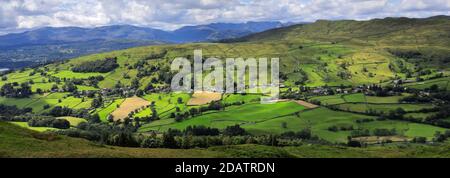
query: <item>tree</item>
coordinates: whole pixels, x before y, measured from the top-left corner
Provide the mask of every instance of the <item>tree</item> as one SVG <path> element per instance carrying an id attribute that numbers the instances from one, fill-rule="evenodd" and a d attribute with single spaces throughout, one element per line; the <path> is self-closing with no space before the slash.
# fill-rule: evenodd
<path id="1" fill-rule="evenodd" d="M 51 124 L 53 128 L 63 129 L 67 129 L 70 128 L 70 122 L 64 119 L 55 119 Z"/>
<path id="2" fill-rule="evenodd" d="M 77 86 L 72 82 L 66 82 L 63 87 L 63 90 L 67 92 L 72 92 L 77 90 Z"/>
<path id="3" fill-rule="evenodd" d="M 131 88 L 136 89 L 140 88 L 139 87 L 139 80 L 136 78 L 134 78 L 131 83 Z"/>
<path id="4" fill-rule="evenodd" d="M 66 116 L 70 116 L 71 115 L 73 111 L 72 109 L 67 107 L 56 106 L 49 111 L 49 115 L 56 117 Z"/>
<path id="5" fill-rule="evenodd" d="M 177 145 L 174 136 L 171 132 L 170 129 L 168 131 L 164 133 L 162 139 L 162 143 L 163 147 L 170 148 L 177 148 Z"/>
<path id="6" fill-rule="evenodd" d="M 147 92 L 155 90 L 154 89 L 154 87 L 152 83 L 148 83 L 145 87 L 145 91 Z"/>
<path id="7" fill-rule="evenodd" d="M 59 89 L 57 84 L 53 84 L 51 90 L 54 91 L 58 91 Z"/>
<path id="8" fill-rule="evenodd" d="M 282 122 L 281 125 L 282 128 L 286 129 L 287 127 L 287 123 L 286 122 Z"/>
<path id="9" fill-rule="evenodd" d="M 88 120 L 90 123 L 100 123 L 101 121 L 99 116 L 98 113 L 96 113 L 92 115 L 91 114 Z"/>
<path id="10" fill-rule="evenodd" d="M 101 107 L 102 103 L 101 99 L 97 98 L 95 98 L 95 100 L 94 98 L 91 104 L 91 105 L 93 108 L 97 108 Z"/>
<path id="11" fill-rule="evenodd" d="M 245 135 L 247 134 L 245 130 L 238 125 L 234 125 L 236 126 L 227 126 L 224 131 L 223 134 L 229 136 L 236 136 Z"/>
<path id="12" fill-rule="evenodd" d="M 140 89 L 139 88 L 136 92 L 136 96 L 140 96 L 139 97 L 144 95 L 144 91 Z"/>
<path id="13" fill-rule="evenodd" d="M 0 96 L 13 97 L 15 96 L 15 90 L 12 84 L 8 83 L 6 84 L 4 84 L 0 89 Z"/>
<path id="14" fill-rule="evenodd" d="M 142 141 L 140 146 L 144 148 L 157 148 L 162 146 L 162 144 L 160 140 L 155 138 L 147 137 L 142 140 L 144 141 Z"/>
<path id="15" fill-rule="evenodd" d="M 41 88 L 37 88 L 36 91 L 36 93 L 41 94 L 43 94 L 43 90 Z"/>
<path id="16" fill-rule="evenodd" d="M 110 114 L 107 116 L 108 123 L 109 122 L 113 122 L 114 120 L 114 116 Z"/>

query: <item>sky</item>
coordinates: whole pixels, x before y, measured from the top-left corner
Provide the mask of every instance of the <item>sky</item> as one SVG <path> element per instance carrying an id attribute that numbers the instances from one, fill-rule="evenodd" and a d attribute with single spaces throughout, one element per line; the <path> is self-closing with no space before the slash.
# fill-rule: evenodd
<path id="1" fill-rule="evenodd" d="M 273 21 L 290 22 L 312 22 L 319 19 L 337 20 L 342 19 L 367 20 L 375 18 L 394 17 L 426 17 L 438 15 L 450 15 L 450 0 L 0 0 L 0 34 L 3 34 L 48 26 L 55 27 L 73 26 L 84 27 L 93 27 L 110 25 L 125 24 L 169 30 L 173 30 L 185 25 L 195 25 L 220 22 Z"/>

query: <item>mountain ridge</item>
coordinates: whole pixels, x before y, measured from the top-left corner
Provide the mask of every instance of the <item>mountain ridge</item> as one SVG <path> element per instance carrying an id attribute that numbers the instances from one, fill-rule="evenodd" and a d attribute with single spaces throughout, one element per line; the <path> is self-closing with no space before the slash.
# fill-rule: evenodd
<path id="1" fill-rule="evenodd" d="M 284 26 L 282 22 L 248 22 L 246 23 L 215 23 L 203 25 L 191 26 L 187 26 L 171 31 L 167 31 L 151 28 L 128 25 L 114 25 L 91 28 L 73 27 L 45 27 L 24 32 L 18 33 L 14 33 L 0 36 L 0 68 L 19 68 L 27 66 L 25 61 L 29 61 L 32 63 L 39 63 L 49 61 L 73 58 L 78 56 L 127 48 L 141 46 L 168 43 L 183 43 L 194 42 L 215 41 L 228 38 L 235 38 L 244 36 L 250 34 Z"/>
<path id="2" fill-rule="evenodd" d="M 157 41 L 171 43 L 181 43 L 207 41 L 230 38 L 231 37 L 241 37 L 252 33 L 264 31 L 269 29 L 283 27 L 283 23 L 279 22 L 268 22 L 225 23 L 213 23 L 204 25 L 186 26 L 180 28 L 172 31 L 167 31 L 153 28 L 128 25 L 115 25 L 90 28 L 76 27 L 44 27 L 19 33 L 12 33 L 0 36 L 0 46 L 4 47 L 8 47 L 24 45 L 47 44 L 54 44 L 70 42 L 77 42 L 95 40 L 116 40 L 120 39 L 133 40 L 142 40 Z"/>

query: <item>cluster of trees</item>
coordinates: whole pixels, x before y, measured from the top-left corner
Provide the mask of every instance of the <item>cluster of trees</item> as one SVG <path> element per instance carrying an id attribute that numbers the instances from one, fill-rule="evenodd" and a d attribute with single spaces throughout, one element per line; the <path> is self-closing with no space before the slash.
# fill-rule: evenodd
<path id="1" fill-rule="evenodd" d="M 394 55 L 401 58 L 408 59 L 413 59 L 413 58 L 415 59 L 422 58 L 423 54 L 418 51 L 401 50 L 398 50 L 390 49 L 389 52 Z"/>
<path id="2" fill-rule="evenodd" d="M 83 138 L 92 141 L 98 142 L 104 144 L 117 146 L 132 147 L 138 147 L 139 143 L 134 134 L 137 128 L 132 124 L 128 122 L 120 123 L 115 123 L 111 124 L 98 122 L 92 122 L 91 120 L 88 122 L 80 123 L 76 128 L 72 128 L 64 130 L 57 131 L 57 133 L 65 135 L 72 137 Z"/>
<path id="3" fill-rule="evenodd" d="M 9 83 L 4 84 L 0 89 L 0 96 L 10 97 L 19 98 L 29 97 L 32 94 L 31 87 L 27 82 L 20 84 L 20 87 L 16 82 L 15 84 Z"/>
<path id="4" fill-rule="evenodd" d="M 91 115 L 87 109 L 72 109 L 67 107 L 55 106 L 49 111 L 42 114 L 45 115 L 54 117 L 69 116 L 87 119 L 89 122 L 96 123 L 100 122 L 100 116 L 99 118 L 98 114 L 93 114 Z"/>
<path id="5" fill-rule="evenodd" d="M 433 98 L 427 96 L 411 95 L 412 96 L 408 96 L 400 99 L 400 102 L 407 103 L 429 103 L 433 101 Z"/>
<path id="6" fill-rule="evenodd" d="M 369 86 L 370 90 L 368 92 L 367 90 L 367 95 L 371 96 L 384 97 L 396 95 L 401 93 L 404 92 L 404 87 L 396 86 L 389 86 L 381 87 L 383 86 L 373 84 Z"/>
<path id="7" fill-rule="evenodd" d="M 391 129 L 377 129 L 379 128 L 375 129 L 373 132 L 373 135 L 378 136 L 393 136 L 397 135 L 397 132 L 395 128 Z"/>
<path id="8" fill-rule="evenodd" d="M 98 60 L 85 62 L 80 64 L 79 65 L 72 68 L 72 71 L 75 72 L 85 72 L 83 73 L 91 72 L 95 72 L 106 73 L 111 71 L 120 66 L 117 63 L 117 57 L 112 57 L 114 58 L 106 58 L 102 60 Z"/>
<path id="9" fill-rule="evenodd" d="M 103 123 L 96 123 L 88 122 L 79 124 L 76 128 L 73 128 L 57 131 L 57 133 L 75 137 L 83 138 L 105 144 L 119 146 L 153 148 L 183 148 L 183 149 L 200 147 L 204 148 L 212 146 L 225 145 L 252 144 L 256 144 L 276 146 L 287 146 L 300 145 L 303 141 L 314 140 L 318 140 L 318 137 L 312 136 L 311 131 L 308 129 L 298 132 L 289 132 L 279 135 L 274 135 L 254 136 L 250 135 L 242 128 L 238 125 L 227 127 L 221 134 L 218 129 L 201 126 L 189 126 L 184 130 L 170 129 L 161 135 L 154 132 L 146 135 L 136 134 L 137 126 L 129 122 L 123 122 L 121 123 L 115 122 L 111 124 Z"/>
<path id="10" fill-rule="evenodd" d="M 335 125 L 328 127 L 328 130 L 333 132 L 344 131 L 350 131 L 354 130 L 354 129 L 353 125 L 342 125 L 336 126 L 338 125 Z"/>
<path id="11" fill-rule="evenodd" d="M 374 129 L 372 133 L 367 129 L 357 129 L 352 131 L 350 135 L 354 138 L 356 137 L 360 137 L 377 136 L 393 136 L 398 135 L 398 133 L 395 128 L 391 129 L 378 128 Z"/>
<path id="12" fill-rule="evenodd" d="M 157 59 L 164 58 L 166 55 L 168 51 L 166 50 L 164 50 L 159 53 L 152 53 L 145 58 L 145 60 Z"/>
<path id="13" fill-rule="evenodd" d="M 175 118 L 175 121 L 180 122 L 187 118 L 196 116 L 200 115 L 205 112 L 210 111 L 218 111 L 222 110 L 227 107 L 234 105 L 241 105 L 246 103 L 242 101 L 231 103 L 223 103 L 220 101 L 214 101 L 205 106 L 203 106 L 199 108 L 191 108 L 187 111 L 182 113 L 179 108 L 176 108 L 176 112 L 172 113 L 171 113 L 170 117 L 173 118 Z"/>
<path id="14" fill-rule="evenodd" d="M 140 146 L 146 148 L 157 148 L 161 147 L 172 148 L 180 148 L 184 149 L 193 148 L 205 148 L 213 146 L 228 145 L 251 144 L 256 144 L 272 146 L 297 146 L 302 144 L 308 141 L 319 141 L 318 137 L 312 136 L 309 128 L 299 132 L 290 132 L 284 133 L 280 135 L 272 135 L 254 136 L 246 134 L 244 135 L 235 135 L 233 136 L 224 134 L 211 136 L 211 135 L 194 136 L 177 130 L 170 129 L 164 133 L 162 137 L 157 137 L 156 134 L 147 137 L 143 136 L 138 137 L 138 140 L 140 140 Z M 229 128 L 236 129 L 238 126 L 227 127 Z"/>
<path id="15" fill-rule="evenodd" d="M 184 133 L 188 135 L 201 136 L 208 136 L 206 135 L 212 136 L 216 136 L 220 134 L 219 130 L 217 128 L 213 128 L 207 127 L 200 125 L 202 126 L 188 126 L 184 131 Z"/>
<path id="16" fill-rule="evenodd" d="M 10 106 L 2 104 L 0 104 L 0 116 L 16 116 L 31 112 L 32 110 L 32 108 L 27 108 L 21 109 L 16 106 Z"/>
<path id="17" fill-rule="evenodd" d="M 104 77 L 101 75 L 97 75 L 99 76 L 91 76 L 86 79 L 73 78 L 71 79 L 63 78 L 63 81 L 67 83 L 71 83 L 75 85 L 85 85 L 89 86 L 98 87 L 98 84 L 99 82 L 104 80 Z"/>
<path id="18" fill-rule="evenodd" d="M 56 117 L 66 116 L 70 116 L 72 114 L 73 110 L 73 109 L 67 107 L 55 106 L 55 107 L 51 109 L 48 113 L 48 115 Z"/>
<path id="19" fill-rule="evenodd" d="M 439 142 L 443 142 L 449 139 L 447 138 L 450 138 L 450 130 L 445 131 L 444 133 L 440 132 L 436 132 L 434 137 L 433 141 Z"/>
<path id="20" fill-rule="evenodd" d="M 70 122 L 64 119 L 59 119 L 52 117 L 48 117 L 42 116 L 40 117 L 33 117 L 32 119 L 28 120 L 28 125 L 32 127 L 51 127 L 61 129 L 66 129 L 70 128 Z"/>
<path id="21" fill-rule="evenodd" d="M 445 118 L 450 118 L 450 105 L 443 105 L 438 108 L 438 112 L 435 114 L 430 116 L 425 119 L 425 122 L 429 123 L 442 127 L 446 128 L 450 128 L 450 121 L 449 121 Z"/>

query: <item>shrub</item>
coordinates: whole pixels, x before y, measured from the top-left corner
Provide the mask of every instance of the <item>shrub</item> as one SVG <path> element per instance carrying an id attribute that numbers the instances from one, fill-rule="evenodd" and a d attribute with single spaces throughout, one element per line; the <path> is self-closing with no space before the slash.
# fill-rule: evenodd
<path id="1" fill-rule="evenodd" d="M 51 126 L 51 127 L 61 129 L 66 129 L 70 128 L 70 122 L 64 119 L 56 119 L 52 121 Z"/>
<path id="2" fill-rule="evenodd" d="M 426 137 L 414 137 L 412 141 L 414 143 L 426 143 L 427 139 Z"/>
<path id="3" fill-rule="evenodd" d="M 224 131 L 223 134 L 229 136 L 234 136 L 245 135 L 247 134 L 245 130 L 245 129 L 242 128 L 238 125 L 234 125 L 236 126 L 227 126 Z"/>

